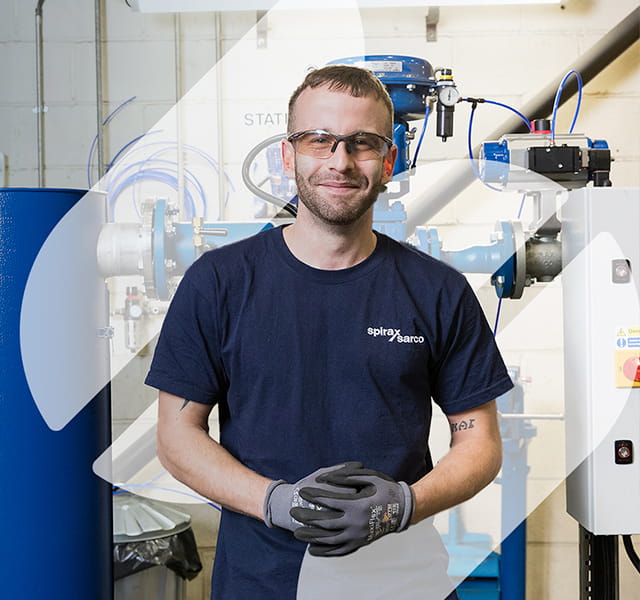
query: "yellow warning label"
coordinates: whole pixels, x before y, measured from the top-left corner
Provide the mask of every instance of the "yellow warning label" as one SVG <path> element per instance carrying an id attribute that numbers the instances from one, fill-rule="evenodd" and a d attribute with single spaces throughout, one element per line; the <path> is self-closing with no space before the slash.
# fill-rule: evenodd
<path id="1" fill-rule="evenodd" d="M 640 388 L 640 350 L 619 350 L 615 352 L 615 380 L 617 388 Z"/>

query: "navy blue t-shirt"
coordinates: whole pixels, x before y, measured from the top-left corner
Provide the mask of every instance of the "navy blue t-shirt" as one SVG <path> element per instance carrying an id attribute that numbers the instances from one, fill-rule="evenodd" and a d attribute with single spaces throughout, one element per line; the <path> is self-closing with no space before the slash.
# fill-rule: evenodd
<path id="1" fill-rule="evenodd" d="M 433 400 L 449 415 L 475 408 L 513 387 L 478 301 L 461 273 L 421 252 L 377 232 L 377 248 L 366 260 L 348 269 L 330 271 L 315 269 L 297 260 L 288 249 L 279 227 L 206 253 L 188 269 L 169 307 L 146 383 L 165 392 L 200 403 L 219 404 L 220 443 L 244 465 L 267 477 L 293 482 L 321 467 L 353 460 L 412 484 L 433 468 L 428 441 Z M 261 521 L 225 510 L 220 523 L 211 598 L 294 600 L 298 573 L 305 548 L 289 531 L 268 528 Z"/>

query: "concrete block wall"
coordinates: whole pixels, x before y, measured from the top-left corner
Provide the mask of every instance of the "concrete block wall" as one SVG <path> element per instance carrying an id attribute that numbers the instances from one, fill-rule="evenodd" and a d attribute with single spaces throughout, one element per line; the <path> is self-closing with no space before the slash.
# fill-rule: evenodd
<path id="1" fill-rule="evenodd" d="M 223 184 L 200 164 L 194 165 L 206 185 L 211 214 L 240 219 L 252 215 L 253 203 L 240 178 L 241 159 L 258 142 L 284 130 L 287 97 L 309 67 L 354 54 L 405 54 L 426 58 L 435 66 L 450 66 L 464 96 L 482 96 L 519 108 L 550 82 L 559 82 L 569 65 L 638 5 L 634 0 L 573 0 L 548 6 L 442 7 L 435 42 L 426 42 L 425 8 L 408 8 L 325 11 L 271 10 L 257 31 L 255 12 L 212 14 L 155 15 L 134 13 L 123 0 L 104 0 L 104 117 L 134 95 L 104 130 L 107 160 L 134 138 L 152 129 L 174 130 L 179 112 L 184 139 L 221 161 L 233 184 Z M 87 156 L 97 124 L 93 2 L 50 0 L 44 4 L 46 136 L 46 184 L 50 187 L 87 187 Z M 564 510 L 563 427 L 558 421 L 540 421 L 530 447 L 527 595 L 532 599 L 567 600 L 578 599 L 577 526 Z M 0 151 L 8 156 L 7 185 L 36 186 L 36 161 L 34 7 L 20 0 L 5 0 L 0 12 Z M 529 380 L 525 387 L 527 413 L 562 413 L 562 336 L 561 285 L 558 281 L 527 290 L 523 301 L 503 303 L 501 319 L 505 326 L 498 339 L 508 364 L 518 365 Z M 609 141 L 614 159 L 611 178 L 616 186 L 640 186 L 640 85 L 638 43 L 586 86 L 577 131 Z M 513 219 L 518 212 L 519 196 L 495 194 L 476 182 L 431 220 L 448 249 L 487 243 L 497 219 Z M 120 434 L 154 399 L 155 393 L 141 385 L 152 349 L 132 357 L 121 347 L 115 347 L 117 361 L 130 363 L 114 380 L 114 436 Z M 467 104 L 456 108 L 455 137 L 444 144 L 435 138 L 433 121 L 429 126 L 416 181 L 427 181 L 440 161 L 466 161 Z M 192 514 L 205 572 L 187 586 L 189 600 L 208 598 L 211 560 L 214 554 L 217 514 L 210 506 L 182 504 Z M 472 531 L 485 531 L 489 520 L 496 545 L 500 542 L 493 503 L 499 494 L 491 490 L 483 501 L 464 510 L 466 527 Z M 473 137 L 477 144 L 508 116 L 499 107 L 481 105 L 476 114 Z M 622 599 L 640 600 L 640 586 L 625 556 L 621 553 Z M 497 306 L 495 294 L 482 275 L 470 278 L 492 324 Z M 574 99 L 558 111 L 558 130 L 568 128 L 574 109 Z M 446 427 L 440 418 L 435 436 L 436 447 L 446 446 Z M 121 204 L 122 219 L 132 218 L 128 195 Z M 221 208 L 218 190 L 228 190 L 230 201 Z M 149 192 L 171 195 L 166 189 L 149 188 Z"/>

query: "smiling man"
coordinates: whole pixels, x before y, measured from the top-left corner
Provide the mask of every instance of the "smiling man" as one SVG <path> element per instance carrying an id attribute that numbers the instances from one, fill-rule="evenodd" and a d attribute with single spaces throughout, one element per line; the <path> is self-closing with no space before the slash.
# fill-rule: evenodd
<path id="1" fill-rule="evenodd" d="M 365 228 L 368 237 L 372 236 L 370 210 L 380 191 L 380 186 L 390 181 L 397 150 L 392 141 L 393 114 L 388 97 L 373 95 L 354 96 L 344 89 L 329 89 L 326 85 L 305 88 L 294 94 L 290 102 L 290 114 L 288 143 L 283 143 L 283 152 L 286 174 L 295 178 L 300 201 L 303 206 L 301 213 L 315 223 L 305 223 L 298 228 L 336 226 Z M 348 95 L 352 110 L 344 111 L 344 95 Z M 346 132 L 347 137 L 335 136 L 336 132 Z M 315 82 L 311 79 L 310 86 Z"/>
<path id="2" fill-rule="evenodd" d="M 158 452 L 163 463 L 176 478 L 223 506 L 212 584 L 212 599 L 294 600 L 304 552 L 326 561 L 337 561 L 386 536 L 403 530 L 473 496 L 496 476 L 502 461 L 494 398 L 512 386 L 480 307 L 463 276 L 449 267 L 372 229 L 373 205 L 381 189 L 391 179 L 397 151 L 391 140 L 393 105 L 383 85 L 372 73 L 356 67 L 336 65 L 310 72 L 289 103 L 289 132 L 281 147 L 285 171 L 298 185 L 299 207 L 296 222 L 205 253 L 187 272 L 173 299 L 162 330 L 147 383 L 159 389 Z M 451 449 L 434 467 L 428 444 L 433 401 L 442 408 L 451 425 Z M 215 403 L 220 412 L 220 443 L 209 438 L 207 420 Z M 425 598 L 425 589 L 414 589 L 415 598 Z"/>

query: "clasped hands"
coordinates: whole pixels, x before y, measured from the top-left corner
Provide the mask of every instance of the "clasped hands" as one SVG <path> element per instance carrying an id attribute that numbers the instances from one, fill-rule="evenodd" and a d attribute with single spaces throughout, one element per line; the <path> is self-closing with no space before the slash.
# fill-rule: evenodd
<path id="1" fill-rule="evenodd" d="M 314 556 L 341 556 L 349 554 L 389 533 L 402 531 L 408 527 L 413 512 L 414 502 L 413 492 L 405 482 L 396 482 L 385 474 L 366 468 L 359 462 L 348 462 L 317 470 L 292 485 L 282 480 L 272 482 L 267 490 L 264 503 L 264 521 L 270 527 L 279 527 L 292 531 L 297 539 L 310 544 L 309 551 Z"/>

